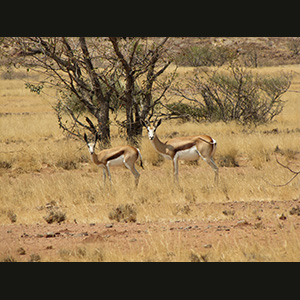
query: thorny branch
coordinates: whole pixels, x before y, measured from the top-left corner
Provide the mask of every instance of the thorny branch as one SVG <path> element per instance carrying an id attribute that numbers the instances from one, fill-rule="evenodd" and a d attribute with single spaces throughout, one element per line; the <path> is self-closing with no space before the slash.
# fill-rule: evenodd
<path id="1" fill-rule="evenodd" d="M 286 165 L 285 165 L 278 160 L 277 155 L 276 157 L 276 161 L 279 165 L 288 170 L 292 173 L 294 174 L 290 180 L 289 180 L 284 184 L 276 185 L 272 184 L 265 180 L 268 184 L 273 186 L 276 187 L 282 187 L 286 186 L 294 180 L 300 173 L 300 171 L 295 171 L 291 169 L 291 168 Z"/>

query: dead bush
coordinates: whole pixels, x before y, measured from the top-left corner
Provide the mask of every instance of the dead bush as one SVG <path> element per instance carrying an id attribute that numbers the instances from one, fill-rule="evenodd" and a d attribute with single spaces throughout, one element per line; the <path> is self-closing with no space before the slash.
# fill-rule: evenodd
<path id="1" fill-rule="evenodd" d="M 128 204 L 124 205 L 122 204 L 115 208 L 110 212 L 108 216 L 110 220 L 115 220 L 118 222 L 126 222 L 124 223 L 132 222 L 136 222 L 137 213 L 134 205 Z"/>
<path id="2" fill-rule="evenodd" d="M 9 255 L 4 257 L 1 259 L 1 262 L 17 262 L 17 261 L 13 256 Z"/>
<path id="3" fill-rule="evenodd" d="M 15 214 L 13 210 L 9 210 L 7 213 L 7 216 L 13 224 L 14 223 L 17 221 L 17 215 Z"/>
<path id="4" fill-rule="evenodd" d="M 11 169 L 12 167 L 12 163 L 8 161 L 0 161 L 0 168 L 5 169 Z"/>
<path id="5" fill-rule="evenodd" d="M 239 165 L 237 161 L 236 162 L 236 157 L 232 155 L 228 154 L 228 155 L 221 156 L 218 161 L 218 165 L 221 167 L 239 167 Z"/>
<path id="6" fill-rule="evenodd" d="M 60 167 L 64 169 L 65 170 L 71 170 L 78 169 L 78 164 L 72 160 L 62 159 L 60 159 L 60 161 L 59 159 L 55 165 L 58 167 Z"/>
<path id="7" fill-rule="evenodd" d="M 218 121 L 228 122 L 235 121 L 244 125 L 259 125 L 271 121 L 282 112 L 285 102 L 281 96 L 286 93 L 291 84 L 292 77 L 292 73 L 283 73 L 268 75 L 259 75 L 242 66 L 241 62 L 236 59 L 231 61 L 229 67 L 216 69 L 200 68 L 195 70 L 194 77 L 190 79 L 186 85 L 178 84 L 172 88 L 175 95 L 181 97 L 181 101 L 170 104 L 167 107 L 171 115 L 175 115 L 185 119 L 191 119 L 199 122 L 206 120 L 213 122 Z M 183 100 L 189 100 L 189 104 L 183 103 Z"/>
<path id="8" fill-rule="evenodd" d="M 62 222 L 66 220 L 66 213 L 62 212 L 59 207 L 50 207 L 52 208 L 48 209 L 48 213 L 47 215 L 43 217 L 45 221 L 49 224 L 55 223 L 56 222 L 60 224 Z"/>

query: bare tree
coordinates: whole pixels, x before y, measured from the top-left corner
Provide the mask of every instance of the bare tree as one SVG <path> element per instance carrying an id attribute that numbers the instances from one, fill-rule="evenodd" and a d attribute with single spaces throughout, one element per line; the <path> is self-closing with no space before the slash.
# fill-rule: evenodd
<path id="1" fill-rule="evenodd" d="M 54 87 L 58 92 L 59 98 L 55 107 L 60 127 L 72 135 L 82 138 L 82 128 L 87 129 L 93 132 L 93 128 L 86 124 L 83 119 L 87 114 L 95 118 L 98 133 L 103 145 L 110 144 L 110 125 L 112 121 L 110 117 L 110 111 L 115 113 L 120 110 L 125 110 L 126 120 L 122 121 L 115 118 L 117 125 L 126 129 L 126 134 L 129 141 L 135 144 L 142 132 L 141 120 L 150 119 L 155 113 L 155 108 L 161 101 L 172 82 L 168 77 L 159 81 L 159 77 L 171 63 L 165 54 L 168 38 L 149 39 L 145 38 L 116 38 L 54 37 L 47 38 L 41 37 L 16 37 L 14 38 L 6 38 L 2 46 L 2 51 L 10 56 L 13 51 L 12 60 L 42 73 L 44 78 L 36 84 L 27 83 L 27 87 L 34 91 L 39 93 L 45 85 Z"/>
<path id="2" fill-rule="evenodd" d="M 118 99 L 121 99 L 126 109 L 126 120 L 125 125 L 128 138 L 133 143 L 137 143 L 136 138 L 142 134 L 142 125 L 141 121 L 153 116 L 156 105 L 158 105 L 173 81 L 172 80 L 158 81 L 158 77 L 167 69 L 171 62 L 168 58 L 164 56 L 166 49 L 164 46 L 169 38 L 164 38 L 155 42 L 150 45 L 147 43 L 141 43 L 141 38 L 134 38 L 127 42 L 115 37 L 109 38 L 113 46 L 115 57 L 120 64 L 118 69 L 120 73 L 120 76 L 124 78 L 124 89 L 120 92 L 111 85 L 108 86 L 116 92 Z M 159 90 L 154 100 L 153 96 L 154 84 Z"/>
<path id="3" fill-rule="evenodd" d="M 39 91 L 45 85 L 53 87 L 58 91 L 59 98 L 55 110 L 56 111 L 60 127 L 69 133 L 82 138 L 78 126 L 89 130 L 93 132 L 92 128 L 84 124 L 80 120 L 81 113 L 88 113 L 96 118 L 100 137 L 104 144 L 109 143 L 110 136 L 109 119 L 109 104 L 112 91 L 103 88 L 95 69 L 93 62 L 93 58 L 90 54 L 90 49 L 84 37 L 76 38 L 52 37 L 48 38 L 36 37 L 32 37 L 20 38 L 16 37 L 6 39 L 7 48 L 13 49 L 14 53 L 12 60 L 35 70 L 43 74 L 43 78 L 38 84 L 39 89 L 37 90 L 37 85 L 30 83 L 26 84 L 32 91 Z M 68 115 L 72 122 L 63 121 L 64 115 Z"/>

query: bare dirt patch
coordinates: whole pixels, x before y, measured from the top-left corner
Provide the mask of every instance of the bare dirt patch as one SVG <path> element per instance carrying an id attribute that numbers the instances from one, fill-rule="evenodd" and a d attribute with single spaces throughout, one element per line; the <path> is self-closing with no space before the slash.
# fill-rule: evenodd
<path id="1" fill-rule="evenodd" d="M 293 250 L 299 246 L 300 236 L 300 217 L 292 212 L 299 206 L 300 200 L 293 200 L 289 201 L 263 201 L 197 204 L 198 209 L 206 209 L 205 206 L 221 211 L 224 216 L 223 220 L 202 221 L 184 220 L 162 222 L 130 223 L 107 223 L 75 224 L 70 223 L 25 225 L 21 224 L 1 225 L 0 230 L 0 252 L 2 261 L 55 261 L 202 261 L 285 261 L 287 256 L 289 260 L 299 260 L 299 255 Z M 249 218 L 245 219 L 240 217 L 240 211 L 248 211 Z M 289 255 L 291 251 L 295 252 L 293 256 Z M 294 241 L 298 241 L 296 246 Z"/>

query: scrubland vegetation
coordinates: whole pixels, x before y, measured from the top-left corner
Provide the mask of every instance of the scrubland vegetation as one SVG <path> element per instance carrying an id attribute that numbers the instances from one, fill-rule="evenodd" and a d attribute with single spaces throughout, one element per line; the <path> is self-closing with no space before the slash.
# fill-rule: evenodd
<path id="1" fill-rule="evenodd" d="M 0 224 L 46 224 L 48 218 L 58 213 L 61 217 L 60 222 L 78 224 L 108 223 L 121 221 L 113 218 L 117 208 L 126 207 L 135 216 L 127 221 L 146 224 L 183 221 L 188 222 L 211 222 L 227 220 L 230 213 L 224 214 L 222 208 L 215 209 L 216 205 L 230 203 L 246 203 L 263 202 L 300 200 L 299 178 L 279 189 L 268 183 L 281 184 L 291 179 L 291 174 L 276 163 L 275 156 L 286 165 L 299 170 L 300 166 L 299 138 L 300 134 L 300 94 L 292 91 L 300 91 L 300 67 L 296 65 L 257 68 L 255 72 L 266 74 L 273 72 L 288 71 L 294 73 L 290 90 L 282 97 L 285 102 L 283 111 L 271 122 L 255 127 L 241 125 L 235 122 L 194 123 L 177 120 L 164 121 L 156 133 L 164 141 L 171 137 L 204 134 L 212 136 L 217 142 L 215 160 L 220 168 L 220 181 L 218 185 L 213 184 L 214 175 L 209 166 L 202 161 L 194 162 L 181 162 L 179 166 L 180 186 L 174 185 L 171 162 L 165 160 L 154 151 L 145 133 L 140 144 L 145 169 L 137 168 L 141 175 L 139 188 L 135 189 L 132 175 L 124 168 L 112 168 L 112 186 L 103 184 L 102 171 L 90 161 L 85 142 L 66 137 L 58 127 L 56 116 L 51 106 L 56 104 L 55 91 L 46 89 L 40 96 L 25 89 L 24 77 L 29 76 L 27 71 L 21 68 L 15 71 L 15 77 L 7 78 L 1 73 L 0 84 Z M 156 261 L 171 260 L 205 261 L 205 259 L 226 261 L 255 260 L 280 260 L 284 257 L 274 250 L 274 244 L 260 245 L 249 238 L 248 243 L 241 244 L 237 241 L 223 241 L 212 248 L 206 257 L 192 251 L 193 247 L 182 249 L 179 240 L 170 240 L 162 233 L 157 239 L 167 238 L 164 244 L 153 238 L 151 242 L 152 249 L 142 256 L 135 252 L 125 254 L 113 247 L 90 246 L 68 249 L 61 248 L 53 259 L 64 261 L 76 260 L 80 261 L 91 260 L 152 260 Z M 288 245 L 284 260 L 299 260 L 300 237 L 291 224 L 289 233 L 281 236 Z M 248 222 L 263 215 L 263 224 L 278 222 L 278 212 L 266 214 L 248 209 L 235 210 L 235 217 Z M 112 146 L 121 145 L 127 142 L 118 136 L 118 128 L 111 126 Z M 189 67 L 179 67 L 178 76 L 183 80 L 189 71 Z M 6 254 L 0 253 L 0 259 L 5 260 Z M 49 260 L 46 256 L 41 260 Z"/>

